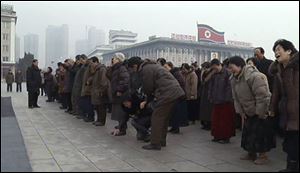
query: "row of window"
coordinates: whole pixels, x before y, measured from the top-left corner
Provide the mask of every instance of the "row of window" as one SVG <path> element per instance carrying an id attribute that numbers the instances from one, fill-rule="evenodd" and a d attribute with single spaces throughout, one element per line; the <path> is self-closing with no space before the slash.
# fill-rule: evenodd
<path id="1" fill-rule="evenodd" d="M 9 34 L 5 33 L 3 33 L 2 36 L 2 40 L 9 40 Z"/>
<path id="2" fill-rule="evenodd" d="M 10 22 L 4 21 L 2 21 L 1 24 L 1 28 L 6 28 L 7 30 L 10 26 Z"/>
<path id="3" fill-rule="evenodd" d="M 9 57 L 8 56 L 4 56 L 3 58 L 2 56 L 2 61 L 4 62 L 8 62 L 9 61 Z"/>
<path id="4" fill-rule="evenodd" d="M 7 45 L 2 45 L 2 51 L 4 52 L 8 52 L 9 50 L 9 46 Z"/>

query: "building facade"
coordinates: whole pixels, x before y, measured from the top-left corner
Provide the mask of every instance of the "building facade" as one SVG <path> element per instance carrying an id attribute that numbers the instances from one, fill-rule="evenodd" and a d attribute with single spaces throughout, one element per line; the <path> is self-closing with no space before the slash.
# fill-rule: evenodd
<path id="1" fill-rule="evenodd" d="M 15 62 L 17 63 L 21 57 L 20 56 L 20 50 L 21 52 L 20 47 L 21 40 L 20 42 L 20 37 L 16 36 L 15 45 Z"/>
<path id="2" fill-rule="evenodd" d="M 46 64 L 45 62 L 46 67 L 50 66 L 51 67 L 56 67 L 56 64 L 61 61 L 65 59 L 69 56 L 68 46 L 69 42 L 69 30 L 68 25 L 65 24 L 61 26 L 53 26 L 51 25 L 47 27 L 46 32 L 46 55 L 45 53 L 46 59 Z"/>
<path id="3" fill-rule="evenodd" d="M 135 44 L 137 40 L 137 33 L 134 33 L 130 31 L 118 30 L 110 30 L 109 33 L 109 44 L 113 46 L 114 49 L 116 49 L 124 47 Z"/>
<path id="4" fill-rule="evenodd" d="M 89 58 L 94 56 L 98 57 L 101 63 L 103 62 L 103 57 L 101 56 L 105 53 L 109 52 L 113 50 L 113 47 L 110 45 L 103 45 L 101 46 L 97 46 L 94 50 L 87 54 L 87 55 Z"/>
<path id="5" fill-rule="evenodd" d="M 28 34 L 24 36 L 24 52 L 33 54 L 35 59 L 38 59 L 39 60 L 38 50 L 39 46 L 39 36 L 36 34 Z"/>
<path id="6" fill-rule="evenodd" d="M 88 36 L 88 49 L 87 51 L 89 52 L 93 50 L 97 46 L 104 45 L 105 43 L 105 34 L 103 30 L 98 29 L 95 27 L 91 27 L 90 29 L 89 27 Z"/>
<path id="7" fill-rule="evenodd" d="M 16 43 L 15 45 L 16 35 L 16 29 L 17 17 L 12 5 L 1 4 L 1 81 L 7 73 L 10 68 L 14 73 L 15 69 L 15 49 Z"/>
<path id="8" fill-rule="evenodd" d="M 151 40 L 132 45 L 128 47 L 118 49 L 102 54 L 103 60 L 105 65 L 110 65 L 113 54 L 117 52 L 123 52 L 127 58 L 134 56 L 139 56 L 143 59 L 150 59 L 155 60 L 159 58 L 164 58 L 168 61 L 171 61 L 175 66 L 179 66 L 183 63 L 191 63 L 197 61 L 198 64 L 202 64 L 204 62 L 209 61 L 214 58 L 217 58 L 221 61 L 234 55 L 238 55 L 246 59 L 247 58 L 253 56 L 253 47 L 240 47 L 232 46 L 224 44 L 208 43 L 202 42 L 181 40 L 177 40 L 169 38 L 161 37 L 156 38 L 151 38 Z"/>

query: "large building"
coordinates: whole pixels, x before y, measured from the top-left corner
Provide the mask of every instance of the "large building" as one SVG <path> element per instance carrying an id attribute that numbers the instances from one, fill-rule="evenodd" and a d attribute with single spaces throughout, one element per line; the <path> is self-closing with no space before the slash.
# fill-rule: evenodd
<path id="1" fill-rule="evenodd" d="M 81 40 L 77 40 L 75 44 L 75 53 L 76 55 L 81 54 L 86 54 L 88 51 L 88 41 L 85 39 Z"/>
<path id="2" fill-rule="evenodd" d="M 114 49 L 116 49 L 124 47 L 135 44 L 137 40 L 137 33 L 134 33 L 130 31 L 118 30 L 110 30 L 109 33 L 109 44 L 113 46 Z"/>
<path id="3" fill-rule="evenodd" d="M 159 37 L 157 38 L 152 38 L 147 41 L 132 45 L 128 47 L 118 49 L 102 54 L 103 60 L 106 65 L 110 65 L 113 54 L 117 52 L 123 52 L 127 58 L 134 56 L 139 56 L 144 59 L 146 58 L 150 59 L 155 60 L 159 58 L 163 58 L 174 63 L 174 65 L 179 66 L 183 63 L 191 63 L 196 61 L 200 64 L 206 61 L 209 61 L 214 58 L 217 58 L 222 61 L 227 58 L 234 55 L 238 55 L 244 58 L 247 58 L 253 56 L 253 47 L 240 47 L 223 44 L 212 43 L 206 42 L 200 42 L 189 40 L 179 40 L 163 37 Z"/>
<path id="4" fill-rule="evenodd" d="M 98 57 L 102 64 L 103 60 L 102 54 L 109 52 L 114 49 L 113 48 L 111 45 L 103 45 L 101 46 L 96 46 L 96 48 L 92 51 L 86 55 L 89 57 L 89 58 L 94 56 Z"/>
<path id="5" fill-rule="evenodd" d="M 36 34 L 28 34 L 24 36 L 24 52 L 33 54 L 35 59 L 41 60 L 39 58 L 38 50 L 39 46 L 39 36 Z"/>
<path id="6" fill-rule="evenodd" d="M 15 49 L 16 43 L 15 45 L 16 29 L 17 17 L 12 5 L 1 4 L 1 78 L 2 80 L 7 73 L 10 68 L 14 73 L 15 69 Z"/>
<path id="7" fill-rule="evenodd" d="M 103 30 L 97 29 L 95 28 L 97 27 L 91 27 L 90 29 L 89 27 L 88 36 L 88 49 L 87 51 L 89 52 L 93 50 L 96 46 L 100 46 L 105 44 L 105 34 Z"/>
<path id="8" fill-rule="evenodd" d="M 65 24 L 61 26 L 53 26 L 51 25 L 47 27 L 46 32 L 46 52 L 45 57 L 46 55 L 46 61 L 45 65 L 48 66 L 52 67 L 56 67 L 56 64 L 61 61 L 65 59 L 69 56 L 68 46 L 69 42 L 69 30 L 68 25 Z"/>

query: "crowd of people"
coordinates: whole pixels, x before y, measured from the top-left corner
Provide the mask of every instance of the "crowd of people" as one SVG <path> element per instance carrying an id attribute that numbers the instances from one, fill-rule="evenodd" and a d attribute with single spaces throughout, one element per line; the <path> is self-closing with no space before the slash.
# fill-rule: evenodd
<path id="1" fill-rule="evenodd" d="M 47 102 L 57 101 L 62 104 L 60 108 L 86 122 L 92 122 L 96 126 L 105 126 L 107 113 L 111 113 L 111 119 L 118 122 L 112 131 L 110 135 L 119 136 L 126 135 L 127 123 L 131 118 L 131 123 L 137 132 L 136 139 L 150 143 L 142 147 L 147 150 L 159 150 L 166 145 L 167 133 L 179 134 L 181 127 L 192 125 L 197 121 L 201 121 L 202 129 L 211 131 L 212 141 L 222 144 L 228 144 L 238 128 L 242 129 L 241 147 L 247 152 L 239 159 L 252 161 L 259 165 L 268 163 L 267 153 L 276 146 L 276 133 L 284 138 L 283 151 L 287 153 L 287 168 L 281 172 L 299 171 L 299 52 L 289 40 L 281 39 L 274 42 L 273 51 L 277 60 L 273 61 L 265 58 L 263 47 L 254 48 L 254 57 L 250 58 L 245 61 L 242 57 L 236 56 L 231 57 L 221 62 L 217 59 L 202 63 L 200 68 L 196 62 L 191 64 L 184 64 L 180 67 L 175 67 L 172 62 L 168 62 L 161 57 L 155 61 L 135 56 L 127 58 L 121 53 L 115 53 L 112 58 L 111 65 L 107 67 L 101 63 L 97 57 L 88 58 L 84 54 L 78 55 L 74 59 L 68 59 L 59 63 L 54 75 L 51 67 L 41 74 L 37 60 L 34 60 L 32 66 L 28 68 L 26 76 L 29 102 L 29 108 L 38 107 L 37 100 L 42 84 L 42 75 L 44 80 L 43 87 L 48 98 Z M 7 80 L 11 78 L 8 74 Z"/>

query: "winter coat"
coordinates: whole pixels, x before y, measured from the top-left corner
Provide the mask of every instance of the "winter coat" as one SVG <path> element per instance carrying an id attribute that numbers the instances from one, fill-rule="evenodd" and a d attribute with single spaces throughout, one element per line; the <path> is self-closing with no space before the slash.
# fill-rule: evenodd
<path id="1" fill-rule="evenodd" d="M 198 95 L 197 96 L 197 91 L 198 77 L 194 71 L 195 70 L 190 70 L 192 71 L 187 72 L 189 73 L 183 74 L 185 82 L 185 91 L 187 100 L 196 100 Z"/>
<path id="2" fill-rule="evenodd" d="M 233 102 L 231 85 L 230 82 L 230 78 L 231 74 L 226 68 L 222 68 L 222 69 L 219 73 L 215 73 L 212 77 L 211 82 L 210 80 L 209 87 L 208 96 L 211 103 L 216 104 L 221 104 L 229 102 Z"/>
<path id="3" fill-rule="evenodd" d="M 18 73 L 18 71 L 15 76 L 15 82 L 18 83 L 22 83 L 23 81 L 23 76 L 22 72 Z"/>
<path id="4" fill-rule="evenodd" d="M 41 86 L 42 82 L 41 74 L 41 70 L 37 67 L 33 65 L 30 68 L 29 66 L 26 73 L 26 77 L 27 91 L 30 92 L 38 92 Z"/>
<path id="5" fill-rule="evenodd" d="M 243 67 L 242 72 L 236 77 L 231 76 L 231 84 L 234 101 L 235 109 L 237 113 L 246 115 L 251 116 L 258 115 L 259 118 L 264 118 L 268 113 L 271 95 L 268 85 L 267 77 L 262 73 L 258 71 L 255 67 L 247 65 L 247 66 Z"/>
<path id="6" fill-rule="evenodd" d="M 185 91 L 185 81 L 180 69 L 181 68 L 176 68 L 176 67 L 170 70 L 170 71 L 172 75 L 176 78 L 180 85 L 183 90 Z"/>
<path id="7" fill-rule="evenodd" d="M 5 80 L 6 78 L 6 83 L 8 84 L 12 84 L 14 81 L 14 74 L 11 72 L 10 72 L 6 75 Z"/>
<path id="8" fill-rule="evenodd" d="M 89 65 L 87 69 L 85 71 L 83 77 L 82 85 L 81 96 L 89 96 L 91 95 L 91 91 L 93 79 L 93 72 L 91 66 Z"/>
<path id="9" fill-rule="evenodd" d="M 110 78 L 111 87 L 112 99 L 112 103 L 120 103 L 124 100 L 127 95 L 128 97 L 129 87 L 130 81 L 130 77 L 129 73 L 127 69 L 123 63 L 119 62 L 119 63 L 113 65 L 107 73 L 107 76 L 109 80 Z M 121 96 L 117 96 L 117 92 L 119 92 L 123 95 Z"/>
<path id="10" fill-rule="evenodd" d="M 270 71 L 274 76 L 274 80 L 273 91 L 271 101 L 270 110 L 276 114 L 274 115 L 280 116 L 280 126 L 286 130 L 294 130 L 299 131 L 299 53 L 295 53 L 297 54 L 293 55 L 286 67 L 284 68 L 282 64 L 281 64 L 276 61 L 270 66 Z"/>
<path id="11" fill-rule="evenodd" d="M 56 84 L 54 76 L 53 77 L 52 73 L 45 73 L 45 88 L 48 93 L 50 93 L 54 91 L 55 89 Z"/>
<path id="12" fill-rule="evenodd" d="M 145 60 L 140 66 L 138 71 L 141 73 L 142 79 L 143 90 L 147 96 L 150 96 L 154 94 L 154 98 L 155 97 L 157 102 L 156 105 L 159 106 L 168 103 L 172 102 L 182 97 L 184 97 L 185 94 L 183 90 L 180 86 L 178 82 L 173 75 L 169 72 L 163 67 L 162 66 L 148 60 Z"/>
<path id="13" fill-rule="evenodd" d="M 76 98 L 80 97 L 82 88 L 83 76 L 85 72 L 88 67 L 87 65 L 82 65 L 80 66 L 79 67 L 79 68 L 75 76 L 74 81 L 73 87 L 72 90 L 72 96 Z"/>
<path id="14" fill-rule="evenodd" d="M 107 103 L 108 101 L 108 97 L 107 93 L 108 85 L 109 81 L 106 76 L 106 68 L 104 65 L 100 64 L 98 64 L 95 69 L 94 75 L 93 76 L 93 80 L 91 94 L 91 100 L 93 105 L 97 105 Z"/>

